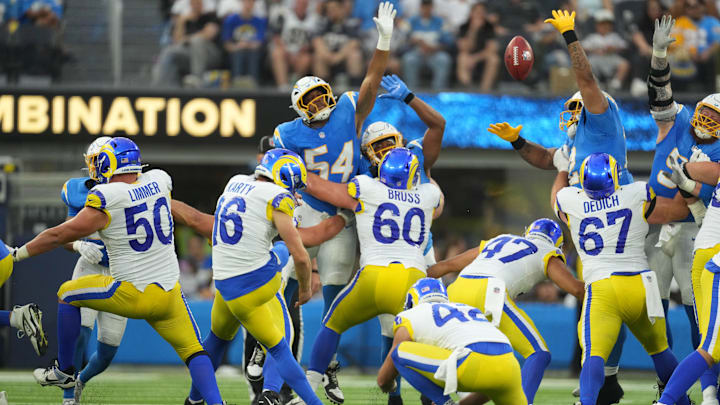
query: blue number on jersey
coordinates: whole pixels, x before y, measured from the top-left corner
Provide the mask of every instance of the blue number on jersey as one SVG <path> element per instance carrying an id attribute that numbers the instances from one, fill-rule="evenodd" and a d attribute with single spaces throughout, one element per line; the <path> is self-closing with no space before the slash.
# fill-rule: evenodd
<path id="1" fill-rule="evenodd" d="M 482 322 L 487 322 L 487 321 L 479 310 L 475 308 L 472 309 L 466 314 L 471 318 L 469 319 L 459 310 L 453 306 L 445 304 L 433 304 L 432 310 L 434 321 L 437 327 L 441 327 L 454 318 L 460 322 L 467 322 L 471 320 Z M 448 311 L 445 315 L 441 314 L 440 309 L 444 309 Z"/>
<path id="2" fill-rule="evenodd" d="M 144 242 L 139 242 L 139 239 L 130 240 L 129 244 L 134 251 L 141 252 L 147 251 L 151 247 L 154 240 L 153 228 L 147 218 L 140 217 L 136 219 L 135 215 L 139 214 L 148 210 L 147 202 L 125 209 L 126 228 L 128 235 L 135 235 L 140 227 L 144 228 L 146 236 Z M 153 210 L 153 222 L 155 233 L 162 244 L 166 245 L 172 242 L 173 232 L 172 234 L 173 225 L 171 213 L 169 205 L 165 197 L 161 197 L 156 200 Z M 167 235 L 163 233 L 161 222 L 162 216 L 161 210 L 162 206 L 166 209 L 170 226 L 170 231 Z"/>
<path id="3" fill-rule="evenodd" d="M 375 212 L 373 224 L 373 235 L 378 242 L 385 244 L 390 244 L 395 242 L 400 239 L 400 226 L 392 217 L 399 217 L 400 213 L 399 209 L 394 203 L 382 203 Z M 423 210 L 414 206 L 406 214 L 403 221 L 402 238 L 409 244 L 413 246 L 420 246 L 424 242 L 425 234 L 425 215 Z M 419 218 L 421 231 L 418 240 L 412 240 L 410 233 L 412 226 L 412 222 L 415 217 Z M 390 230 L 390 236 L 383 236 L 382 229 L 386 227 Z M 391 217 L 383 219 L 382 216 L 386 212 L 390 212 Z"/>
<path id="4" fill-rule="evenodd" d="M 606 227 L 600 218 L 594 217 L 587 217 L 582 220 L 579 227 L 579 244 L 581 249 L 587 254 L 592 256 L 596 256 L 600 254 L 604 247 L 604 242 L 600 234 L 596 232 L 588 231 L 587 227 L 592 226 L 596 229 L 600 229 Z M 607 212 L 606 215 L 608 225 L 616 225 L 619 219 L 621 228 L 617 239 L 615 254 L 623 254 L 626 241 L 632 218 L 632 211 L 629 209 L 622 209 L 617 211 Z M 595 248 L 588 250 L 586 244 L 588 240 L 593 240 Z"/>
<path id="5" fill-rule="evenodd" d="M 218 233 L 222 243 L 233 245 L 239 242 L 242 236 L 243 228 L 243 223 L 240 214 L 246 212 L 246 204 L 244 199 L 240 197 L 234 197 L 225 204 L 225 197 L 223 196 L 219 200 L 216 208 L 213 235 L 213 246 L 217 245 L 217 241 Z M 228 222 L 232 222 L 234 226 L 234 231 L 232 235 L 228 233 L 226 225 Z M 236 212 L 229 212 L 232 206 L 236 207 Z"/>
<path id="6" fill-rule="evenodd" d="M 497 259 L 504 263 L 509 263 L 520 259 L 538 251 L 538 249 L 536 245 L 524 238 L 514 238 L 510 236 L 501 236 L 493 239 L 486 245 L 481 254 L 485 254 L 485 259 L 493 258 L 495 254 L 499 253 L 508 242 L 512 241 L 512 243 L 519 245 L 525 245 L 525 249 L 522 249 L 511 254 Z"/>

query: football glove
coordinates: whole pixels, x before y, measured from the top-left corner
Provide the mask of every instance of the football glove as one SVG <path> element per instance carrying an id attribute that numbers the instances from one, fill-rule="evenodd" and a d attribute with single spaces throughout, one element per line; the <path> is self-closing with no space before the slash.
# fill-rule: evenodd
<path id="1" fill-rule="evenodd" d="M 567 145 L 563 145 L 562 147 L 558 148 L 553 155 L 553 164 L 558 171 L 558 172 L 567 171 L 569 172 L 570 160 L 568 149 Z"/>
<path id="2" fill-rule="evenodd" d="M 397 12 L 394 8 L 393 4 L 388 1 L 380 3 L 377 17 L 373 17 L 373 21 L 375 22 L 379 36 L 377 44 L 377 49 L 383 51 L 389 51 L 393 28 L 393 21 Z"/>
<path id="3" fill-rule="evenodd" d="M 397 99 L 401 101 L 404 101 L 406 97 L 411 93 L 407 86 L 396 74 L 384 76 L 381 81 L 381 86 L 389 93 L 379 96 L 382 97 L 387 97 Z"/>
<path id="4" fill-rule="evenodd" d="M 574 29 L 575 10 L 571 14 L 567 10 L 553 10 L 552 13 L 553 18 L 548 18 L 543 22 L 552 24 L 561 34 Z"/>
<path id="5" fill-rule="evenodd" d="M 660 57 L 665 57 L 667 49 L 675 40 L 670 35 L 674 25 L 675 21 L 672 16 L 666 15 L 659 19 L 655 19 L 655 27 L 653 35 L 653 53 Z"/>
<path id="6" fill-rule="evenodd" d="M 703 152 L 699 147 L 693 145 L 692 149 L 692 153 L 689 162 L 707 162 L 711 161 L 711 160 L 708 155 Z"/>
<path id="7" fill-rule="evenodd" d="M 104 247 L 94 243 L 85 241 L 75 241 L 72 245 L 73 250 L 79 253 L 84 259 L 93 264 L 98 264 L 102 260 L 103 256 L 103 251 Z"/>
<path id="8" fill-rule="evenodd" d="M 672 171 L 670 174 L 664 171 L 662 172 L 665 177 L 669 179 L 678 186 L 678 188 L 689 193 L 692 193 L 696 186 L 696 182 L 688 177 L 685 173 L 684 168 L 684 164 L 680 162 L 674 158 L 670 158 L 670 167 Z"/>
<path id="9" fill-rule="evenodd" d="M 502 123 L 490 124 L 487 131 L 496 135 L 502 139 L 509 142 L 513 142 L 517 140 L 520 132 L 522 128 L 522 125 L 515 127 L 510 126 L 506 121 Z"/>

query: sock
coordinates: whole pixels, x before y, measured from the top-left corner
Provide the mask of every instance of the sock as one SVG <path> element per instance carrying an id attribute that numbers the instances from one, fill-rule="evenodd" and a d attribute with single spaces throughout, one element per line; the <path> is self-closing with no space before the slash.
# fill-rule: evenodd
<path id="1" fill-rule="evenodd" d="M 619 371 L 619 367 L 617 366 L 605 366 L 604 369 L 604 374 L 606 379 L 609 377 L 617 375 Z"/>
<path id="2" fill-rule="evenodd" d="M 598 356 L 590 356 L 583 364 L 580 376 L 580 400 L 583 405 L 591 404 L 595 404 L 601 388 L 604 382 L 604 362 L 602 358 Z"/>
<path id="3" fill-rule="evenodd" d="M 551 354 L 546 351 L 537 351 L 526 358 L 521 370 L 522 382 L 522 387 L 529 404 L 534 403 L 534 398 L 544 374 L 545 369 L 549 366 L 551 359 Z"/>
<path id="4" fill-rule="evenodd" d="M 382 343 L 381 348 L 381 365 L 383 361 L 384 362 L 391 349 L 392 349 L 393 339 L 392 337 L 382 336 L 381 339 Z M 397 389 L 394 391 L 389 393 L 390 396 L 401 396 L 401 381 L 402 379 L 400 375 L 396 379 Z"/>
<path id="5" fill-rule="evenodd" d="M 284 292 L 284 297 L 285 301 L 289 306 L 292 301 L 292 298 L 295 293 L 298 289 L 299 286 L 298 281 L 292 278 L 289 278 L 286 284 Z"/>
<path id="6" fill-rule="evenodd" d="M 283 385 L 283 381 L 281 376 L 278 370 L 278 366 L 277 362 L 273 356 L 266 356 L 265 362 L 263 368 L 263 391 L 267 390 L 277 392 L 279 393 Z"/>
<path id="7" fill-rule="evenodd" d="M 202 343 L 203 347 L 207 353 L 211 361 L 214 371 L 218 368 L 225 353 L 231 341 L 224 340 L 219 338 L 211 331 Z M 194 401 L 199 401 L 203 399 L 203 397 L 199 389 L 193 384 L 190 391 L 189 398 Z"/>
<path id="8" fill-rule="evenodd" d="M 323 319 L 331 307 L 334 300 L 339 293 L 345 286 L 343 285 L 327 285 L 322 287 L 323 297 L 324 302 L 323 315 Z"/>
<path id="9" fill-rule="evenodd" d="M 671 349 L 673 348 L 673 338 L 672 334 L 671 329 L 669 326 L 669 322 L 666 322 L 666 333 L 668 344 Z M 669 303 L 669 299 L 663 299 L 661 300 L 664 312 L 665 318 L 666 320 L 670 319 L 668 317 Z M 694 312 L 693 314 L 693 319 L 694 317 Z"/>
<path id="10" fill-rule="evenodd" d="M 392 353 L 393 361 L 400 375 L 407 381 L 417 390 L 426 396 L 436 404 L 444 404 L 451 398 L 443 394 L 444 389 L 414 370 L 406 366 L 406 361 L 399 356 L 397 348 Z"/>
<path id="11" fill-rule="evenodd" d="M 98 341 L 96 350 L 92 355 L 86 367 L 79 373 L 79 378 L 83 383 L 87 383 L 90 379 L 104 371 L 111 363 L 119 347 L 114 346 Z"/>
<path id="12" fill-rule="evenodd" d="M 627 328 L 623 325 L 620 329 L 615 345 L 612 350 L 605 364 L 606 367 L 618 367 L 620 360 L 623 346 L 627 336 Z"/>
<path id="13" fill-rule="evenodd" d="M 83 363 L 88 342 L 92 332 L 92 329 L 87 327 L 81 326 L 80 333 L 76 343 L 75 352 L 73 363 L 76 370 L 81 370 L 83 367 Z"/>
<path id="14" fill-rule="evenodd" d="M 683 360 L 676 368 L 667 384 L 659 402 L 666 404 L 688 404 L 686 393 L 697 380 L 709 367 L 702 355 L 698 352 L 694 351 Z M 685 401 L 680 401 L 685 398 Z"/>
<path id="15" fill-rule="evenodd" d="M 0 327 L 6 326 L 7 327 L 11 326 L 10 319 L 10 317 L 11 311 L 0 311 Z"/>
<path id="16" fill-rule="evenodd" d="M 307 369 L 323 374 L 326 370 L 331 360 L 337 349 L 340 338 L 339 334 L 323 325 L 320 330 L 313 345 L 309 368 Z"/>
<path id="17" fill-rule="evenodd" d="M 64 372 L 73 368 L 74 354 L 77 340 L 80 333 L 81 325 L 81 321 L 80 308 L 64 303 L 58 303 L 57 329 L 58 343 L 58 366 L 60 370 Z"/>
<path id="18" fill-rule="evenodd" d="M 708 387 L 713 386 L 711 387 L 716 387 L 718 382 L 718 373 L 720 370 L 720 365 L 716 364 L 704 372 L 700 378 L 701 386 L 703 391 Z"/>
<path id="19" fill-rule="evenodd" d="M 693 349 L 697 349 L 700 343 L 700 338 L 699 331 L 697 323 L 693 306 L 689 305 L 684 305 L 685 311 L 690 324 L 690 330 Z M 669 327 L 666 329 L 670 330 Z"/>
<path id="20" fill-rule="evenodd" d="M 672 351 L 669 349 L 667 349 L 662 352 L 651 356 L 658 377 L 662 383 L 667 384 L 673 372 L 677 366 L 678 362 Z"/>
<path id="21" fill-rule="evenodd" d="M 217 384 L 213 366 L 209 356 L 205 354 L 200 354 L 195 356 L 188 362 L 187 366 L 190 372 L 193 386 L 197 388 L 208 405 L 222 404 L 222 399 Z"/>
<path id="22" fill-rule="evenodd" d="M 313 391 L 302 369 L 293 356 L 287 342 L 284 338 L 282 341 L 268 350 L 269 354 L 274 357 L 277 366 L 276 368 L 285 382 L 305 401 L 307 405 L 322 405 L 322 403 Z"/>

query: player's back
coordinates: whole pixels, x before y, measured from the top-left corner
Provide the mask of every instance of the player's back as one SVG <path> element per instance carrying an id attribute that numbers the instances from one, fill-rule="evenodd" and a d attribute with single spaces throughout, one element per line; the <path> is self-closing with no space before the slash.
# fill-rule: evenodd
<path id="1" fill-rule="evenodd" d="M 288 214 L 292 217 L 295 204 L 293 197 L 283 188 L 271 182 L 257 180 L 254 176 L 237 175 L 230 179 L 218 201 L 216 209 L 212 243 L 213 279 L 220 280 L 248 273 L 261 267 L 269 261 L 273 238 L 278 234 L 272 220 L 273 211 L 277 209 Z"/>
<path id="2" fill-rule="evenodd" d="M 654 199 L 654 193 L 646 182 L 635 182 L 629 185 L 621 186 L 609 197 L 599 200 L 591 199 L 581 188 L 567 187 L 558 192 L 556 209 L 568 216 L 569 225 L 574 242 L 583 264 L 583 279 L 588 283 L 608 277 L 614 272 L 634 272 L 650 269 L 644 250 L 644 243 L 649 227 L 645 217 L 645 203 Z"/>
<path id="3" fill-rule="evenodd" d="M 299 154 L 303 159 L 308 171 L 313 172 L 324 179 L 339 183 L 347 183 L 358 171 L 362 157 L 360 148 L 361 140 L 357 135 L 355 124 L 355 106 L 358 94 L 351 92 L 346 92 L 339 99 L 327 122 L 321 128 L 313 128 L 307 125 L 299 118 L 279 125 L 274 131 L 274 141 L 276 146 L 286 148 Z M 304 201 L 314 209 L 334 215 L 336 211 L 335 207 L 308 194 L 300 191 Z"/>
<path id="4" fill-rule="evenodd" d="M 591 114 L 584 107 L 578 119 L 578 126 L 574 138 L 568 140 L 567 144 L 571 151 L 570 185 L 577 185 L 579 181 L 579 171 L 585 158 L 591 154 L 602 152 L 612 155 L 618 162 L 620 169 L 619 176 L 620 184 L 630 184 L 633 180 L 627 168 L 627 155 L 625 131 L 619 116 L 619 110 L 613 98 L 607 97 L 608 103 L 608 108 L 603 114 Z"/>
<path id="5" fill-rule="evenodd" d="M 507 234 L 503 234 L 482 243 L 479 248 L 480 252 L 477 258 L 461 271 L 460 276 L 482 276 L 495 277 L 503 280 L 509 295 L 514 299 L 519 295 L 530 291 L 538 283 L 546 279 L 548 261 L 553 257 L 560 257 L 564 262 L 564 256 L 560 249 L 548 242 L 538 238 L 530 238 Z"/>
<path id="6" fill-rule="evenodd" d="M 61 198 L 68 208 L 67 217 L 74 217 L 80 212 L 85 205 L 89 191 L 98 183 L 90 177 L 81 177 L 79 178 L 71 178 L 65 182 L 61 191 Z M 98 268 L 98 270 L 106 270 L 109 265 L 109 258 L 106 250 L 103 250 L 103 258 L 97 265 L 102 266 L 102 269 Z M 94 233 L 83 239 L 102 246 L 104 246 L 98 233 Z M 85 263 L 91 266 L 95 266 L 95 264 L 89 263 Z"/>
<path id="7" fill-rule="evenodd" d="M 462 348 L 474 343 L 483 342 L 509 343 L 508 338 L 488 321 L 479 309 L 463 304 L 450 302 L 446 303 L 438 303 L 423 303 L 398 314 L 395 319 L 395 327 L 405 326 L 414 341 L 451 350 Z"/>
<path id="8" fill-rule="evenodd" d="M 357 228 L 361 251 L 360 263 L 361 267 L 368 265 L 386 266 L 393 262 L 401 263 L 406 267 L 413 267 L 425 272 L 424 248 L 432 221 L 434 209 L 438 206 L 440 198 L 440 189 L 431 183 L 422 184 L 410 190 L 403 190 L 390 188 L 378 180 L 365 175 L 358 175 L 348 185 L 350 195 L 358 200 L 361 208 L 356 214 Z"/>
<path id="9" fill-rule="evenodd" d="M 172 185 L 172 180 L 166 172 L 156 169 L 139 175 L 135 183 L 114 182 L 95 186 L 88 194 L 86 205 L 104 211 L 108 217 L 108 225 L 99 232 L 108 252 L 110 264 L 110 273 L 116 280 L 132 282 L 142 292 L 150 283 L 158 283 L 166 290 L 173 289 L 179 277 L 179 269 L 174 246 L 174 228 L 170 206 Z"/>

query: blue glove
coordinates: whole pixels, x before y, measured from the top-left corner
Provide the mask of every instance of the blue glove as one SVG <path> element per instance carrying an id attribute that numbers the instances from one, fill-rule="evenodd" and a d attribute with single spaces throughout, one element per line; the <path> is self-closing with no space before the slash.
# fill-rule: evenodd
<path id="1" fill-rule="evenodd" d="M 404 101 L 407 96 L 411 93 L 407 86 L 398 76 L 393 74 L 384 76 L 381 81 L 381 86 L 389 93 L 379 97 L 388 97 Z"/>

